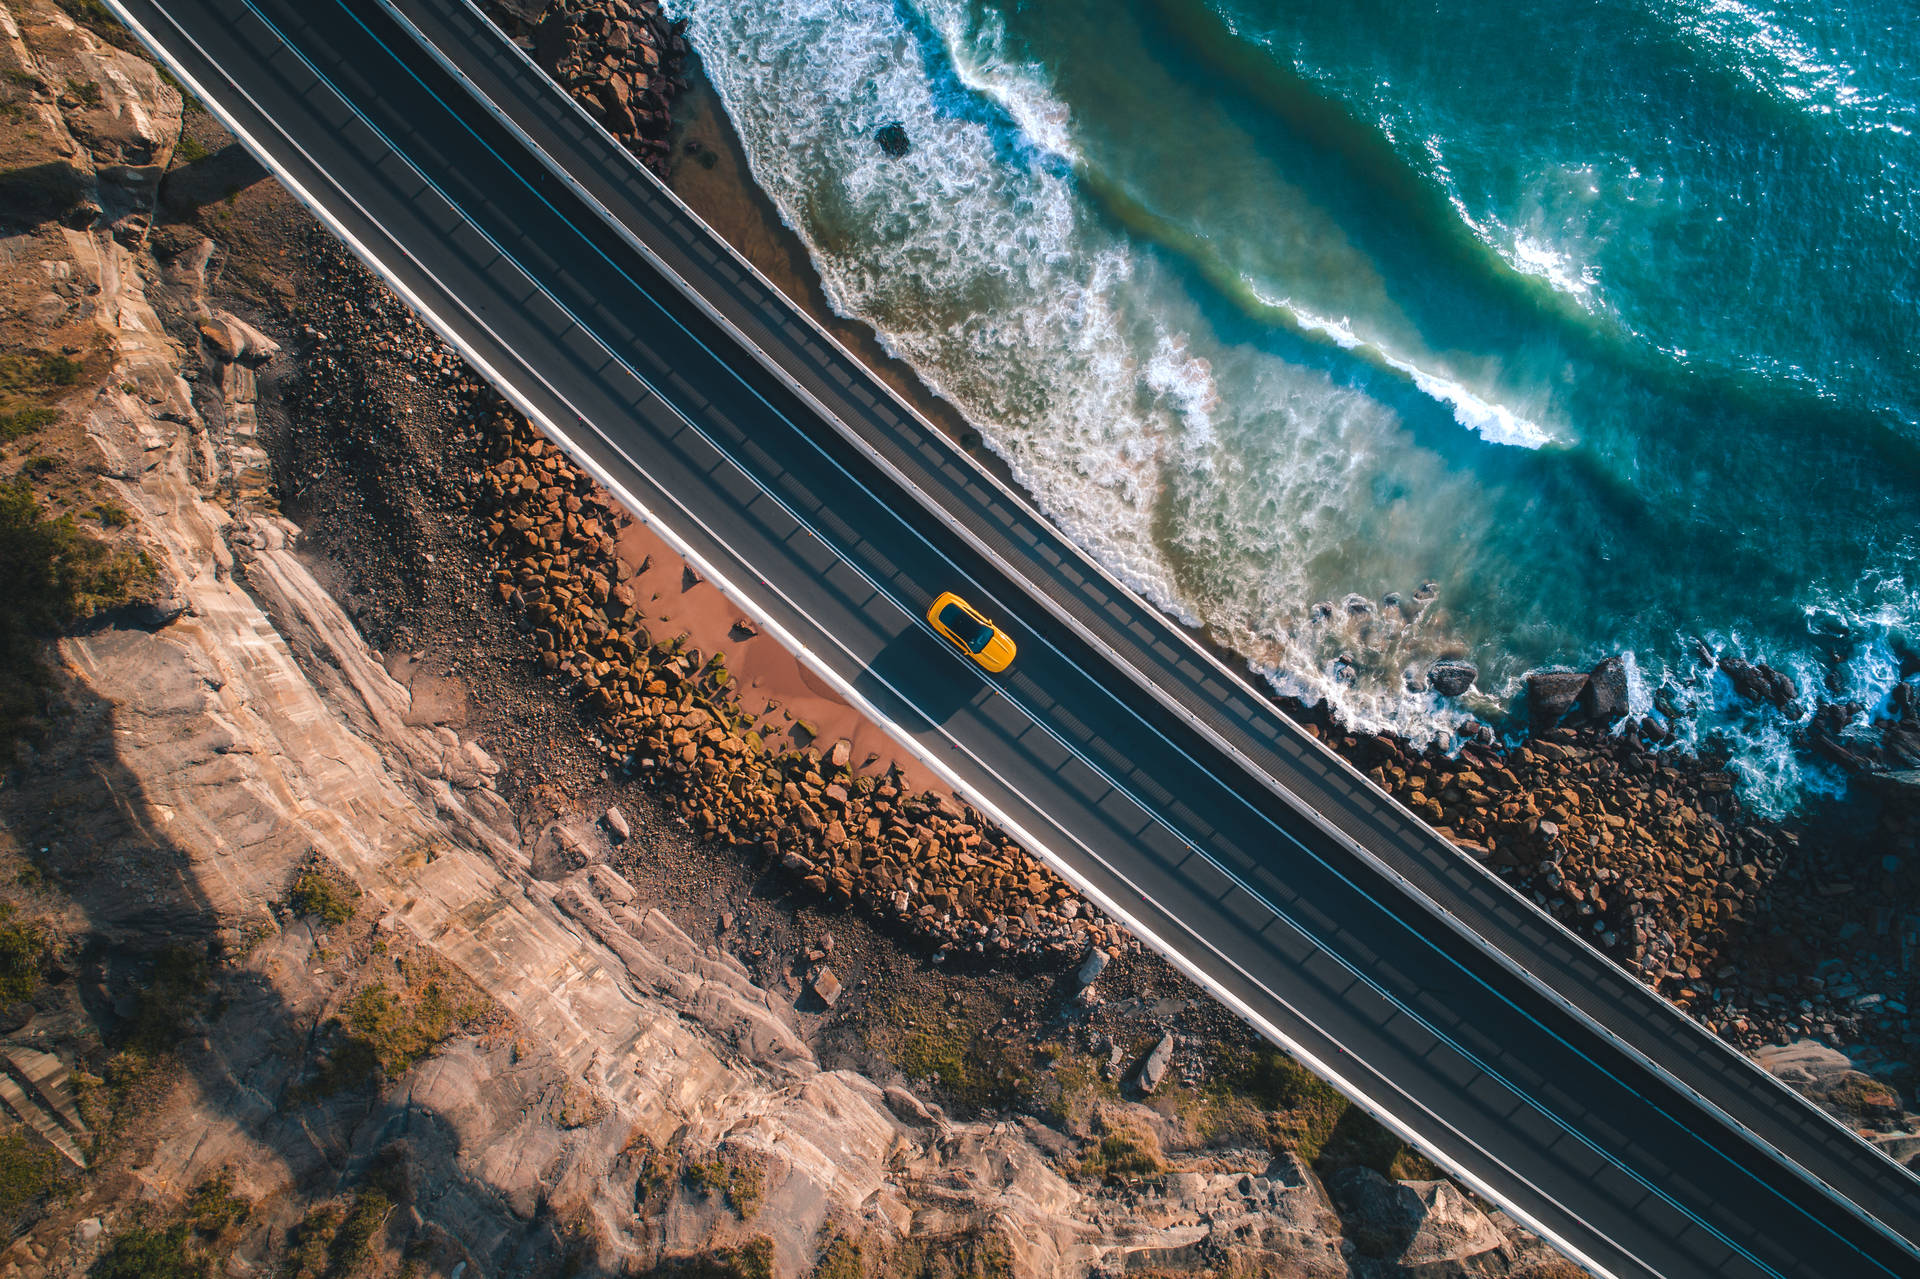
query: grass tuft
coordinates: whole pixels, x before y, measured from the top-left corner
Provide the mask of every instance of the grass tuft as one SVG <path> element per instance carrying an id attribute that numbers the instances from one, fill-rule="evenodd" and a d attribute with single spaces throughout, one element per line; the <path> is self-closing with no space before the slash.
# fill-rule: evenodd
<path id="1" fill-rule="evenodd" d="M 354 894 L 343 888 L 316 865 L 301 871 L 290 892 L 289 904 L 295 914 L 317 919 L 331 928 L 350 921 L 355 912 Z"/>

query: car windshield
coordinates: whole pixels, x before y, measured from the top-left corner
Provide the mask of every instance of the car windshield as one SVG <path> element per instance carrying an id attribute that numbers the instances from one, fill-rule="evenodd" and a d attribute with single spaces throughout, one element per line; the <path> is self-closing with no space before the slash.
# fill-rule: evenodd
<path id="1" fill-rule="evenodd" d="M 983 651 L 992 640 L 994 632 L 991 626 L 978 621 L 957 603 L 950 603 L 941 611 L 940 618 L 943 625 L 966 645 L 970 652 L 977 654 Z"/>

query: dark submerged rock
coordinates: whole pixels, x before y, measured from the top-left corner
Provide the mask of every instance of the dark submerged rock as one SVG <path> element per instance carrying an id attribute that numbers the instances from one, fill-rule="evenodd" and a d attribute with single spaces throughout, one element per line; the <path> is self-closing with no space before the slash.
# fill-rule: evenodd
<path id="1" fill-rule="evenodd" d="M 903 124 L 896 122 L 883 125 L 874 135 L 876 143 L 884 154 L 891 158 L 902 158 L 911 151 L 911 143 Z"/>

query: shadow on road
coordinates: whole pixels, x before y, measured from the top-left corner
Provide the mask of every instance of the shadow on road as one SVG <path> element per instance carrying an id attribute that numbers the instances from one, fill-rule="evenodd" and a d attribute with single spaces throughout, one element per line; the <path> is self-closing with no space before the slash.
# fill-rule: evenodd
<path id="1" fill-rule="evenodd" d="M 945 725 L 960 708 L 983 697 L 991 689 L 985 675 L 960 658 L 937 637 L 921 627 L 912 627 L 892 639 L 853 681 L 860 693 L 899 723 L 911 729 L 928 724 Z"/>

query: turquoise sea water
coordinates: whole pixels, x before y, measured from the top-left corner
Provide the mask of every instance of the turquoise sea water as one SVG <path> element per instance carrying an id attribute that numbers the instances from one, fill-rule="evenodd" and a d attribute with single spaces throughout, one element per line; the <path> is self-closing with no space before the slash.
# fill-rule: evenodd
<path id="1" fill-rule="evenodd" d="M 1755 802 L 1777 810 L 1839 781 L 1793 747 L 1797 728 L 1777 712 L 1741 706 L 1695 657 L 1694 636 L 1792 672 L 1809 692 L 1879 706 L 1920 634 L 1920 142 L 1920 11 L 1907 0 L 1765 6 L 1722 0 L 1467 0 L 1452 4 L 1250 0 L 676 0 L 762 187 L 807 246 L 835 308 L 864 322 L 967 415 L 1054 519 L 1139 590 L 1246 655 L 1286 692 L 1332 700 L 1354 724 L 1426 735 L 1507 709 L 1526 669 L 1631 654 L 1637 706 L 1670 719 L 1683 742 L 1725 741 Z M 1447 703 L 1424 689 L 1425 665 L 1439 655 L 1476 661 L 1482 693 Z M 897 121 L 913 149 L 890 159 L 873 134 Z"/>

